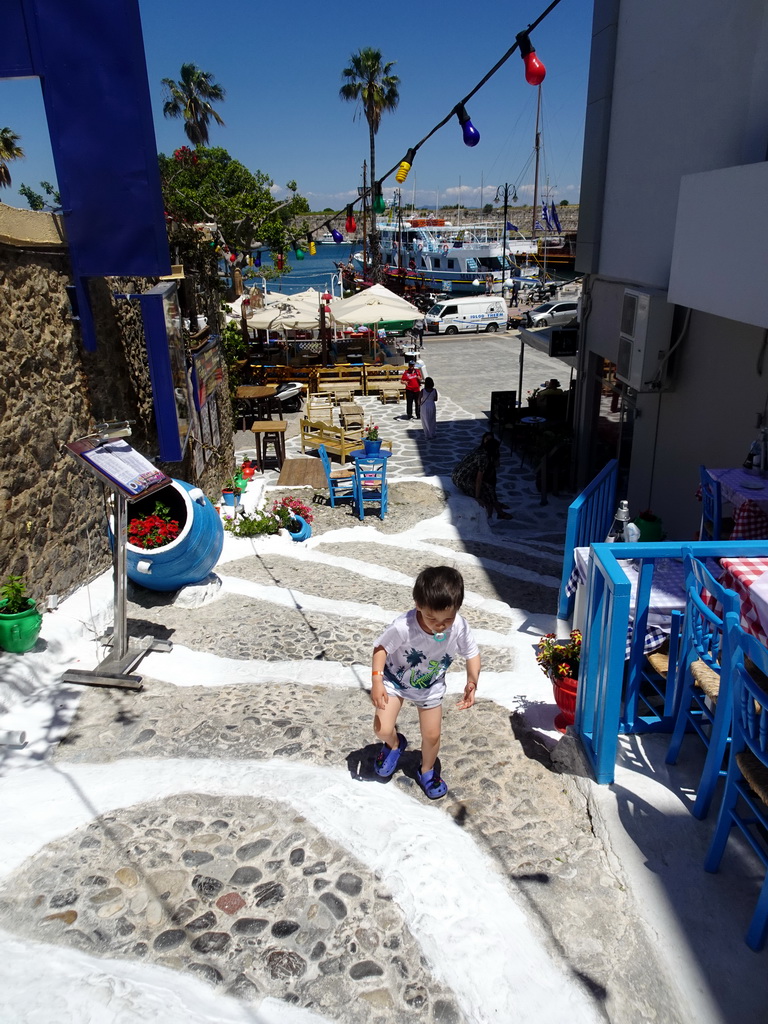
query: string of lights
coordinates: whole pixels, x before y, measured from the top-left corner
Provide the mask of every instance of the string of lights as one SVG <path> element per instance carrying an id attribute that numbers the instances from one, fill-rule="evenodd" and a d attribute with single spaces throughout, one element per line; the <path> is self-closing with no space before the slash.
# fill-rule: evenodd
<path id="1" fill-rule="evenodd" d="M 552 0 L 548 7 L 524 30 L 516 34 L 515 42 L 483 77 L 419 142 L 408 148 L 405 157 L 361 193 L 355 203 L 347 205 L 345 229 L 349 235 L 356 231 L 356 223 L 353 210 L 357 202 L 362 202 L 373 192 L 373 208 L 375 213 L 383 213 L 385 205 L 381 191 L 382 184 L 394 173 L 399 184 L 405 181 L 419 149 L 455 116 L 461 125 L 463 142 L 469 147 L 475 147 L 480 140 L 480 133 L 472 123 L 465 106 L 518 49 L 524 64 L 526 82 L 534 87 L 540 85 L 546 74 L 546 68 L 538 57 L 530 39 L 530 34 L 559 4 L 562 0 Z M 342 211 L 338 211 L 319 226 L 331 232 L 335 242 L 343 242 L 343 235 L 330 224 Z M 308 237 L 310 245 L 314 244 L 310 233 Z"/>
<path id="2" fill-rule="evenodd" d="M 467 113 L 466 105 L 518 49 L 524 64 L 526 82 L 534 87 L 540 85 L 546 74 L 546 68 L 538 57 L 530 39 L 530 34 L 559 4 L 562 0 L 552 0 L 548 7 L 524 30 L 516 34 L 515 42 L 473 88 L 416 144 L 408 148 L 404 157 L 380 178 L 365 189 L 360 189 L 356 202 L 346 206 L 345 229 L 349 235 L 354 235 L 357 226 L 353 211 L 357 202 L 363 202 L 373 193 L 372 208 L 375 214 L 382 214 L 387 207 L 382 193 L 382 185 L 394 172 L 399 185 L 405 181 L 419 149 L 456 115 L 462 130 L 462 137 L 465 145 L 472 148 L 480 142 L 480 134 Z M 311 232 L 306 233 L 307 248 L 310 255 L 317 253 L 313 234 L 323 229 L 330 232 L 335 243 L 344 241 L 342 233 L 330 223 L 343 211 L 339 210 Z M 304 260 L 305 253 L 297 239 L 293 238 L 291 244 L 297 260 Z M 249 265 L 261 266 L 261 258 L 248 258 Z"/>

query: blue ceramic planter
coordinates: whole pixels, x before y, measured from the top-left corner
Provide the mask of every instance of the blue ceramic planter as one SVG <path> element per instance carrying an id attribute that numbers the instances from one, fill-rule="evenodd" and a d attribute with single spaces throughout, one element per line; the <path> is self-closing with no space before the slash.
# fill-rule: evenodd
<path id="1" fill-rule="evenodd" d="M 312 534 L 311 526 L 304 518 L 296 514 L 294 517 L 297 523 L 300 524 L 301 529 L 295 533 L 291 533 L 292 539 L 297 542 L 307 540 Z"/>
<path id="2" fill-rule="evenodd" d="M 181 524 L 181 532 L 175 540 L 164 547 L 148 550 L 127 543 L 127 575 L 133 582 L 154 591 L 174 591 L 185 585 L 200 582 L 208 576 L 217 562 L 222 551 L 224 535 L 222 522 L 214 507 L 199 488 L 175 478 L 170 486 L 137 502 L 129 504 L 128 519 L 153 512 L 156 500 L 170 507 L 171 516 Z"/>

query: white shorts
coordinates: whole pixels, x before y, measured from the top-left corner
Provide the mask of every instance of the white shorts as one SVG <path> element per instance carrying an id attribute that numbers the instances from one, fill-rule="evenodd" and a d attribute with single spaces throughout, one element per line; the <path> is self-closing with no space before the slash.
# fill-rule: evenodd
<path id="1" fill-rule="evenodd" d="M 385 690 L 389 696 L 399 697 L 414 704 L 418 707 L 426 709 L 436 707 L 441 705 L 447 689 L 444 675 L 429 688 L 419 688 L 408 686 L 400 689 L 385 677 L 383 681 Z"/>

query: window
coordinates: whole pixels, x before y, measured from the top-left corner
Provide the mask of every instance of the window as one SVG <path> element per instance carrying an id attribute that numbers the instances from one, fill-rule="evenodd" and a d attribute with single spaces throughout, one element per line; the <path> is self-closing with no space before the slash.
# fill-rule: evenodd
<path id="1" fill-rule="evenodd" d="M 452 270 L 455 266 L 455 260 L 451 259 L 447 259 L 447 268 Z"/>
<path id="2" fill-rule="evenodd" d="M 433 269 L 440 269 L 441 265 L 440 259 L 438 258 L 433 258 Z"/>

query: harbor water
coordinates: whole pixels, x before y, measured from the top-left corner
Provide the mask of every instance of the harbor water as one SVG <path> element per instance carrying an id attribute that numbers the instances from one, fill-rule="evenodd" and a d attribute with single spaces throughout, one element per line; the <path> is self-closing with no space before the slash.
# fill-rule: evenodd
<path id="1" fill-rule="evenodd" d="M 338 244 L 317 244 L 315 256 L 305 252 L 303 260 L 297 259 L 293 250 L 286 252 L 285 264 L 290 271 L 268 281 L 268 291 L 290 295 L 313 288 L 321 292 L 327 290 L 338 297 L 342 294 L 337 264 L 348 263 L 351 252 L 360 250 L 362 243 L 343 242 Z M 244 284 L 248 287 L 262 287 L 263 283 L 257 267 L 243 267 Z M 262 252 L 262 266 L 271 268 L 273 264 L 267 253 Z M 250 272 L 254 272 L 256 276 L 249 277 Z"/>

